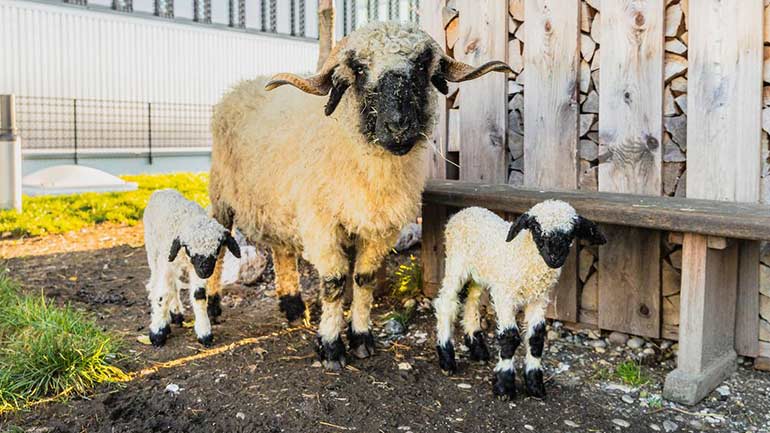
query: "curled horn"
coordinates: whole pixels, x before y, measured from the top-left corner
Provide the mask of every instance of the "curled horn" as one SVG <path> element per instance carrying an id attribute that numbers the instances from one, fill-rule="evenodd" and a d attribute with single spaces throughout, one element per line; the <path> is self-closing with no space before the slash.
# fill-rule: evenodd
<path id="1" fill-rule="evenodd" d="M 458 61 L 444 54 L 440 62 L 441 69 L 446 80 L 452 82 L 462 82 L 478 78 L 490 72 L 506 72 L 513 73 L 513 71 L 504 61 L 491 61 L 477 67 Z"/>
<path id="2" fill-rule="evenodd" d="M 280 73 L 273 76 L 269 82 L 265 85 L 265 89 L 269 91 L 286 84 L 291 85 L 307 93 L 320 96 L 328 94 L 332 87 L 331 75 L 339 64 L 339 53 L 347 44 L 347 36 L 337 43 L 320 69 L 317 74 L 306 78 L 301 76 L 289 73 Z"/>

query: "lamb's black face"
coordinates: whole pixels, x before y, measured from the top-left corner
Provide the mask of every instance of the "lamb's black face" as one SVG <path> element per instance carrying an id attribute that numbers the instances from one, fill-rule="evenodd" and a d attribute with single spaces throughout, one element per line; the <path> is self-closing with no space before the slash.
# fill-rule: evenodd
<path id="1" fill-rule="evenodd" d="M 218 257 L 218 250 L 216 255 L 190 255 L 189 249 L 188 251 L 186 246 L 185 249 L 189 257 L 197 276 L 202 279 L 208 279 L 213 273 Z"/>
<path id="2" fill-rule="evenodd" d="M 430 68 L 434 55 L 432 49 L 426 49 L 414 59 L 406 59 L 399 68 L 381 73 L 376 82 L 371 82 L 371 75 L 365 66 L 353 57 L 348 57 L 347 66 L 355 73 L 356 79 L 352 87 L 357 94 L 360 107 L 360 131 L 371 140 L 391 153 L 399 156 L 407 154 L 420 139 L 429 133 L 431 126 L 430 100 L 431 84 Z"/>
<path id="3" fill-rule="evenodd" d="M 557 269 L 563 266 L 566 260 L 569 255 L 571 246 L 574 238 L 573 233 L 554 232 L 546 234 L 534 233 L 533 229 L 533 238 L 544 261 L 549 268 Z"/>

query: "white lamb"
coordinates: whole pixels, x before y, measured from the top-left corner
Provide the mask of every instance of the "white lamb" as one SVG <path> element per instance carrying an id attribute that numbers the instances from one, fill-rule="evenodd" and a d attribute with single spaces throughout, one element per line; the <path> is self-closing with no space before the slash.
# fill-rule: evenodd
<path id="1" fill-rule="evenodd" d="M 178 296 L 182 285 L 179 280 L 185 271 L 188 276 L 191 302 L 195 317 L 195 331 L 199 342 L 208 347 L 214 342 L 207 310 L 206 281 L 212 274 L 221 248 L 224 244 L 234 256 L 241 257 L 238 245 L 227 229 L 207 215 L 206 211 L 196 203 L 189 201 L 173 188 L 155 191 L 151 196 L 143 217 L 145 236 L 145 244 L 151 275 L 150 281 L 147 286 L 152 312 L 149 336 L 153 346 L 163 346 L 170 332 L 170 322 L 182 324 L 182 305 Z M 184 253 L 178 254 L 182 248 Z"/>
<path id="2" fill-rule="evenodd" d="M 594 223 L 578 215 L 570 205 L 561 201 L 550 200 L 538 204 L 519 217 L 515 224 L 510 224 L 489 210 L 475 207 L 460 211 L 450 219 L 446 227 L 446 271 L 441 290 L 434 302 L 437 319 L 437 351 L 441 369 L 450 375 L 457 370 L 452 339 L 454 324 L 460 302 L 464 302 L 463 324 L 465 339 L 472 360 L 488 361 L 489 354 L 481 328 L 478 308 L 481 289 L 488 289 L 497 315 L 497 339 L 500 346 L 499 360 L 495 368 L 493 393 L 501 398 L 515 398 L 515 375 L 514 352 L 521 342 L 516 319 L 517 313 L 523 308 L 525 313 L 527 348 L 525 375 L 526 390 L 530 396 L 541 398 L 545 395 L 541 365 L 541 359 L 545 338 L 545 313 L 551 289 L 555 286 L 574 239 L 581 238 L 593 244 L 604 244 L 606 239 Z"/>

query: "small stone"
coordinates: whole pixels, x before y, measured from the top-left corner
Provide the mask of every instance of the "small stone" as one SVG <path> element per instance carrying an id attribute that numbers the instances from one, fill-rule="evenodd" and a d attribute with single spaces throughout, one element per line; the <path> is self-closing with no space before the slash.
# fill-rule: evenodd
<path id="1" fill-rule="evenodd" d="M 569 427 L 574 428 L 579 428 L 580 426 L 580 425 L 570 420 L 564 420 L 564 424 Z"/>
<path id="2" fill-rule="evenodd" d="M 628 404 L 633 404 L 635 403 L 635 399 L 630 395 L 628 394 L 624 394 L 621 398 L 623 402 L 627 403 Z"/>
<path id="3" fill-rule="evenodd" d="M 642 352 L 643 354 L 648 355 L 655 355 L 655 350 L 652 348 L 645 348 Z"/>
<path id="4" fill-rule="evenodd" d="M 650 424 L 649 426 L 651 430 L 656 431 L 660 431 L 660 427 L 656 424 Z"/>
<path id="5" fill-rule="evenodd" d="M 585 101 L 582 105 L 582 113 L 599 113 L 599 97 L 597 91 L 591 91 L 588 95 Z"/>
<path id="6" fill-rule="evenodd" d="M 588 330 L 587 335 L 588 338 L 592 340 L 597 340 L 601 338 L 601 334 L 600 331 L 595 330 L 591 329 L 592 330 Z"/>
<path id="7" fill-rule="evenodd" d="M 668 117 L 664 117 L 664 126 L 666 131 L 670 133 L 673 141 L 684 151 L 686 151 L 687 145 L 687 116 L 683 115 L 678 116 Z"/>
<path id="8" fill-rule="evenodd" d="M 470 389 L 473 387 L 469 384 L 463 383 L 459 383 L 457 386 L 458 388 L 463 389 Z"/>
<path id="9" fill-rule="evenodd" d="M 559 339 L 560 337 L 560 333 L 556 331 L 552 330 L 549 330 L 547 334 L 547 339 L 550 341 L 554 341 Z"/>
<path id="10" fill-rule="evenodd" d="M 666 420 L 663 423 L 663 427 L 665 431 L 665 432 L 669 433 L 674 432 L 678 429 L 678 425 L 672 421 Z"/>
<path id="11" fill-rule="evenodd" d="M 606 349 L 603 347 L 595 347 L 594 350 L 597 353 L 602 354 L 606 352 Z"/>
<path id="12" fill-rule="evenodd" d="M 406 370 L 404 371 L 412 370 L 412 365 L 407 362 L 402 362 L 398 364 L 398 369 L 401 370 Z"/>
<path id="13" fill-rule="evenodd" d="M 236 418 L 242 420 L 246 419 L 245 418 L 245 414 L 242 412 L 237 412 L 236 414 Z"/>
<path id="14" fill-rule="evenodd" d="M 181 389 L 177 384 L 171 383 L 165 387 L 164 392 L 167 392 L 173 395 L 178 395 L 181 390 Z"/>
<path id="15" fill-rule="evenodd" d="M 619 345 L 624 345 L 628 342 L 629 338 L 630 337 L 626 334 L 621 332 L 613 331 L 615 332 L 610 333 L 608 338 L 611 343 Z"/>
<path id="16" fill-rule="evenodd" d="M 604 340 L 591 340 L 586 343 L 591 347 L 598 348 L 606 348 L 607 344 Z"/>
<path id="17" fill-rule="evenodd" d="M 411 298 L 404 301 L 403 306 L 406 310 L 410 310 L 415 308 L 417 304 L 417 302 L 415 299 Z"/>
<path id="18" fill-rule="evenodd" d="M 645 342 L 642 338 L 636 336 L 628 340 L 627 345 L 629 348 L 634 349 L 639 349 L 643 347 Z"/>
<path id="19" fill-rule="evenodd" d="M 533 426 L 528 424 L 525 424 L 524 427 L 526 430 L 533 431 L 535 430 Z"/>
<path id="20" fill-rule="evenodd" d="M 398 335 L 403 334 L 405 330 L 403 325 L 398 321 L 394 319 L 390 319 L 385 323 L 384 330 L 387 334 L 394 335 Z"/>
<path id="21" fill-rule="evenodd" d="M 311 365 L 312 368 L 320 368 L 322 366 L 321 362 L 316 360 Z"/>
<path id="22" fill-rule="evenodd" d="M 590 140 L 586 139 L 581 139 L 579 143 L 579 152 L 580 158 L 588 161 L 592 161 L 598 158 L 598 144 Z"/>
<path id="23" fill-rule="evenodd" d="M 617 419 L 617 418 L 612 420 L 613 423 L 623 428 L 627 428 L 630 427 L 630 423 L 628 421 L 621 419 Z"/>
<path id="24" fill-rule="evenodd" d="M 690 424 L 690 426 L 697 430 L 702 430 L 704 427 L 703 423 L 702 423 L 698 420 L 691 420 L 689 424 Z"/>
<path id="25" fill-rule="evenodd" d="M 555 321 L 552 323 L 552 327 L 554 330 L 558 330 L 562 328 L 563 327 L 563 323 L 559 321 Z"/>
<path id="26" fill-rule="evenodd" d="M 716 388 L 716 391 L 720 396 L 725 397 L 730 396 L 731 392 L 729 386 L 725 385 L 723 385 Z"/>

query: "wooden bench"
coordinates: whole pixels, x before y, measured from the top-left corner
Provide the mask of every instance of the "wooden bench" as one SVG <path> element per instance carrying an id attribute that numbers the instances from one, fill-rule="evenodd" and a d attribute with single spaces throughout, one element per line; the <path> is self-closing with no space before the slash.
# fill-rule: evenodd
<path id="1" fill-rule="evenodd" d="M 430 180 L 423 194 L 423 273 L 425 293 L 436 293 L 443 275 L 443 229 L 450 209 L 477 206 L 504 213 L 521 214 L 535 204 L 546 199 L 559 199 L 569 202 L 581 214 L 601 224 L 673 232 L 683 245 L 678 368 L 667 376 L 664 392 L 666 398 L 691 405 L 702 399 L 736 368 L 736 346 L 742 346 L 742 353 L 770 357 L 770 347 L 760 344 L 758 336 L 759 295 L 757 286 L 749 284 L 742 287 L 739 281 L 745 272 L 758 272 L 759 264 L 739 268 L 737 251 L 742 244 L 758 248 L 757 241 L 770 239 L 770 206 L 755 204 L 614 193 L 546 190 L 445 180 Z"/>

